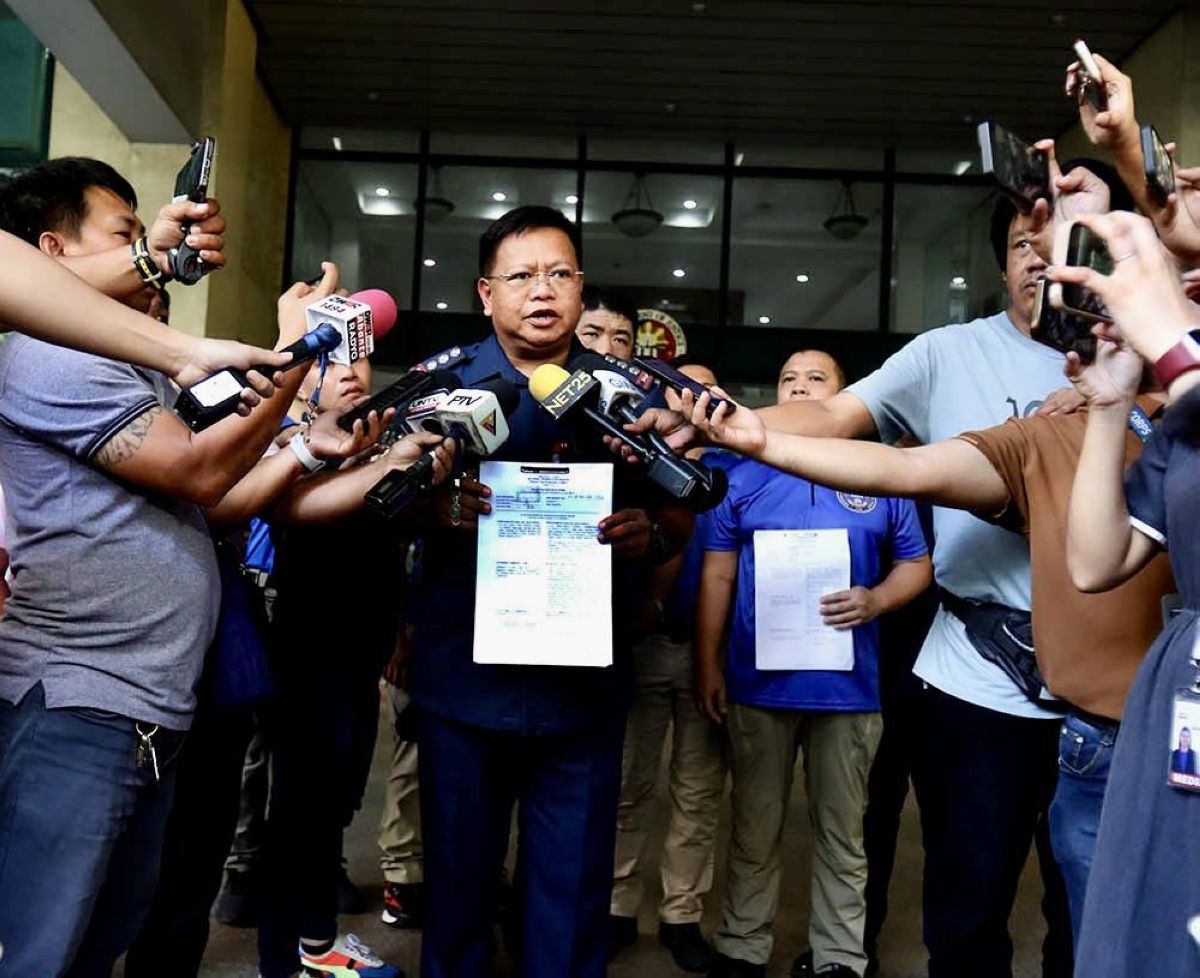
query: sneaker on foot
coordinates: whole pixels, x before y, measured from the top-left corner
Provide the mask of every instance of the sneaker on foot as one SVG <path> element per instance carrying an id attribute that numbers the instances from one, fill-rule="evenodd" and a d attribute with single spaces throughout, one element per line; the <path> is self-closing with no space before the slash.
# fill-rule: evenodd
<path id="1" fill-rule="evenodd" d="M 299 950 L 302 973 L 317 978 L 404 978 L 404 972 L 398 967 L 386 964 L 352 933 L 337 936 L 331 949 L 320 955 L 311 954 L 302 943 Z"/>
<path id="2" fill-rule="evenodd" d="M 246 928 L 258 927 L 260 906 L 258 888 L 252 875 L 247 872 L 229 870 L 226 875 L 225 883 L 213 909 L 213 915 L 220 923 L 235 927 Z"/>
<path id="3" fill-rule="evenodd" d="M 421 929 L 423 922 L 423 884 L 405 884 L 386 882 L 384 889 L 384 908 L 380 917 L 384 923 L 399 929 Z"/>
<path id="4" fill-rule="evenodd" d="M 827 976 L 827 978 L 859 978 L 858 972 L 845 964 L 837 963 L 827 965 L 819 972 L 814 969 L 814 957 L 811 949 L 802 954 L 794 960 L 791 972 L 792 978 L 815 978 L 815 976 Z"/>
<path id="5" fill-rule="evenodd" d="M 364 913 L 367 909 L 367 901 L 358 886 L 350 880 L 344 862 L 341 867 L 338 882 L 338 913 L 353 915 Z"/>
<path id="6" fill-rule="evenodd" d="M 684 971 L 696 973 L 706 973 L 715 964 L 716 954 L 705 939 L 697 923 L 688 923 L 672 924 L 660 921 L 658 935 L 659 942 L 670 950 L 675 964 Z"/>

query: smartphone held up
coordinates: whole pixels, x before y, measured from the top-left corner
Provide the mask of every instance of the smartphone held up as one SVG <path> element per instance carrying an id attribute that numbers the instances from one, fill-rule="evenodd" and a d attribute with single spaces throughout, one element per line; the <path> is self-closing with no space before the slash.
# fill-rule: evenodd
<path id="1" fill-rule="evenodd" d="M 1089 268 L 1103 275 L 1111 274 L 1114 264 L 1106 244 L 1086 226 L 1076 221 L 1061 225 L 1056 234 L 1053 257 L 1054 264 Z M 1080 285 L 1065 283 L 1051 283 L 1047 293 L 1050 305 L 1057 310 L 1089 323 L 1112 320 L 1112 315 L 1097 294 Z"/>
<path id="2" fill-rule="evenodd" d="M 1002 189 L 1026 212 L 1030 211 L 1039 198 L 1051 199 L 1049 159 L 1046 153 L 1035 149 L 1033 145 L 990 120 L 980 124 L 977 130 L 983 172 L 993 175 Z"/>
<path id="3" fill-rule="evenodd" d="M 205 137 L 194 145 L 188 160 L 177 176 L 173 202 L 178 203 L 187 200 L 200 204 L 208 199 L 208 190 L 215 153 L 215 140 L 211 137 Z M 185 241 L 170 251 L 174 279 L 184 285 L 196 285 L 205 273 L 205 266 L 198 250 L 191 248 Z"/>

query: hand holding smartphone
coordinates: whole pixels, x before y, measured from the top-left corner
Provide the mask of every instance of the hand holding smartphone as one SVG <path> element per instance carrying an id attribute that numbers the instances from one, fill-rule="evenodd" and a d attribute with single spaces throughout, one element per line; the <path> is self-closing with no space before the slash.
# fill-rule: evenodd
<path id="1" fill-rule="evenodd" d="M 1062 353 L 1076 352 L 1083 363 L 1090 363 L 1095 360 L 1097 339 L 1091 332 L 1094 322 L 1082 319 L 1052 306 L 1046 297 L 1051 285 L 1045 278 L 1037 282 L 1031 325 L 1031 338 Z"/>
<path id="2" fill-rule="evenodd" d="M 1088 47 L 1082 39 L 1076 39 L 1073 46 L 1079 65 L 1079 90 L 1081 97 L 1085 97 L 1097 113 L 1107 110 L 1107 94 L 1099 67 Z"/>
<path id="3" fill-rule="evenodd" d="M 1085 225 L 1075 222 L 1059 226 L 1054 244 L 1053 263 L 1090 268 L 1105 276 L 1113 271 L 1112 257 L 1105 243 Z M 1112 320 L 1112 315 L 1097 294 L 1081 286 L 1067 283 L 1051 283 L 1048 294 L 1051 307 L 1078 318 L 1091 322 Z"/>
<path id="4" fill-rule="evenodd" d="M 186 200 L 201 203 L 208 199 L 208 190 L 215 153 L 215 140 L 211 137 L 205 137 L 193 146 L 189 159 L 177 176 L 173 204 Z M 205 267 L 198 250 L 191 248 L 185 241 L 169 252 L 174 279 L 184 285 L 193 285 L 199 282 L 205 273 Z"/>
<path id="5" fill-rule="evenodd" d="M 1175 177 L 1173 161 L 1154 126 L 1150 124 L 1142 124 L 1140 133 L 1145 175 L 1148 190 L 1151 196 L 1159 206 L 1166 206 L 1169 197 L 1175 190 Z"/>
<path id="6" fill-rule="evenodd" d="M 985 121 L 978 126 L 977 133 L 980 147 L 983 172 L 993 174 L 1001 188 L 1011 197 L 1023 211 L 1029 212 L 1039 197 L 1053 201 L 1048 156 L 1028 142 L 992 121 Z"/>

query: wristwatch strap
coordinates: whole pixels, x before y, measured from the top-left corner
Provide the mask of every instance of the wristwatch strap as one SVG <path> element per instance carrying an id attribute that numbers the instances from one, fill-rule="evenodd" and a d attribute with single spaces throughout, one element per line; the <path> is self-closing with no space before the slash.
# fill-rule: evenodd
<path id="1" fill-rule="evenodd" d="M 133 263 L 145 285 L 160 291 L 164 290 L 164 273 L 150 254 L 146 236 L 143 235 L 132 243 L 131 247 Z"/>
<path id="2" fill-rule="evenodd" d="M 1191 370 L 1200 369 L 1200 330 L 1193 330 L 1188 333 L 1176 344 L 1158 359 L 1154 366 L 1155 376 L 1161 386 L 1165 389 L 1183 373 Z"/>
<path id="3" fill-rule="evenodd" d="M 296 433 L 289 442 L 288 446 L 309 473 L 317 472 L 325 463 L 312 454 L 307 445 L 302 434 Z"/>

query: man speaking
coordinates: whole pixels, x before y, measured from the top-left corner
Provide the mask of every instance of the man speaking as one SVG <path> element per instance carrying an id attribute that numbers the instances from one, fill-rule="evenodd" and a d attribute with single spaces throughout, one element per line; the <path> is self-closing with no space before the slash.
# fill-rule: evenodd
<path id="1" fill-rule="evenodd" d="M 520 923 L 520 974 L 542 978 L 602 978 L 606 974 L 609 901 L 624 724 L 633 681 L 627 627 L 639 562 L 668 559 L 683 546 L 692 525 L 689 515 L 670 505 L 656 505 L 641 473 L 621 464 L 614 475 L 617 512 L 600 521 L 598 539 L 613 548 L 613 664 L 607 668 L 482 664 L 473 661 L 478 517 L 490 512 L 491 490 L 470 476 L 435 499 L 438 525 L 424 536 L 420 581 L 415 597 L 410 690 L 419 711 L 420 788 L 427 904 L 421 967 L 422 978 L 483 978 L 492 974 L 492 922 L 514 806 L 519 803 L 519 853 L 516 878 Z M 571 433 L 540 407 L 528 389 L 530 375 L 543 364 L 563 365 L 583 349 L 573 337 L 582 309 L 576 228 L 557 209 L 522 206 L 495 221 L 481 236 L 478 292 L 495 331 L 485 341 L 428 360 L 454 371 L 467 388 L 498 378 L 520 387 L 520 406 L 507 418 L 511 436 L 493 459 L 531 463 L 588 461 L 569 447 Z M 611 465 L 612 456 L 602 451 L 592 458 Z"/>

